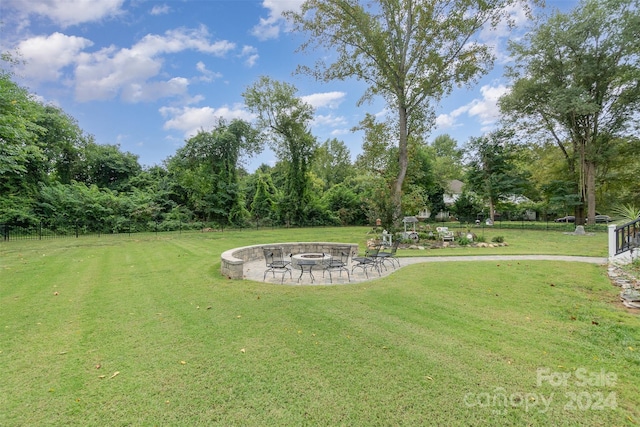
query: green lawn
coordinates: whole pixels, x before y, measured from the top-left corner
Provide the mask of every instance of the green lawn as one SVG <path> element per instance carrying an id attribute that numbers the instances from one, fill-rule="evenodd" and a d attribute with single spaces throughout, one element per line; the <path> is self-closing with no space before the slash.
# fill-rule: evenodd
<path id="1" fill-rule="evenodd" d="M 640 316 L 623 310 L 602 266 L 562 262 L 460 262 L 410 265 L 383 279 L 345 286 L 286 286 L 225 279 L 219 275 L 221 251 L 248 244 L 305 240 L 365 243 L 367 228 L 272 230 L 122 236 L 0 243 L 0 426 L 49 425 L 244 425 L 568 425 L 636 425 L 640 420 Z M 509 247 L 401 251 L 399 255 L 494 254 L 538 253 L 606 256 L 606 235 L 570 236 L 555 232 L 490 230 L 505 237 Z"/>

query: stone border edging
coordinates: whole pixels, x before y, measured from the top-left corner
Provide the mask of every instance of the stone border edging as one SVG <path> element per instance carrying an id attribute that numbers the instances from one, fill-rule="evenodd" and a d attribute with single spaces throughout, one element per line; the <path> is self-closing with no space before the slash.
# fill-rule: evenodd
<path id="1" fill-rule="evenodd" d="M 282 247 L 286 253 L 298 254 L 297 253 L 329 252 L 329 249 L 333 247 L 341 247 L 350 246 L 352 253 L 357 253 L 359 249 L 358 244 L 350 243 L 328 242 L 288 242 L 286 243 L 273 243 L 256 245 L 234 248 L 226 251 L 221 254 L 221 274 L 229 279 L 238 280 L 244 278 L 244 267 L 245 263 L 263 258 L 264 256 L 262 249 L 268 247 Z"/>

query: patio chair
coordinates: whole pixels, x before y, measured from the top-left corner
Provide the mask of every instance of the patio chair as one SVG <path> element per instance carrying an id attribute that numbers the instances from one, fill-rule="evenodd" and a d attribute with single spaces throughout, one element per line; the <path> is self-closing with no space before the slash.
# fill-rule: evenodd
<path id="1" fill-rule="evenodd" d="M 324 271 L 328 272 L 330 277 L 330 281 L 332 284 L 332 272 L 338 271 L 341 275 L 344 270 L 347 274 L 348 280 L 350 283 L 350 275 L 348 267 L 349 263 L 350 253 L 350 247 L 331 247 L 330 252 L 331 258 L 323 265 Z"/>
<path id="2" fill-rule="evenodd" d="M 381 276 L 380 265 L 380 260 L 377 256 L 379 252 L 379 248 L 374 248 L 372 249 L 367 249 L 364 256 L 358 256 L 351 258 L 354 263 L 352 267 L 352 273 L 357 268 L 361 268 L 364 272 L 368 279 L 368 274 L 367 269 L 376 269 Z"/>
<path id="3" fill-rule="evenodd" d="M 279 273 L 283 275 L 282 276 L 281 283 L 283 283 L 285 274 L 288 272 L 290 274 L 290 278 L 292 278 L 291 270 L 290 266 L 291 262 L 285 259 L 284 250 L 281 248 L 264 248 L 263 251 L 265 259 L 266 267 L 267 267 L 264 273 L 263 281 L 266 280 L 266 276 L 270 271 L 275 279 L 275 273 Z"/>
<path id="4" fill-rule="evenodd" d="M 436 230 L 440 238 L 444 241 L 455 241 L 455 236 L 453 231 L 448 230 L 448 227 L 437 227 Z"/>
<path id="5" fill-rule="evenodd" d="M 395 269 L 396 262 L 399 268 L 400 267 L 400 263 L 398 258 L 396 257 L 396 253 L 400 242 L 397 239 L 392 245 L 390 252 L 378 252 L 377 256 L 380 260 L 380 261 L 383 266 L 386 261 L 390 261 L 393 268 Z"/>

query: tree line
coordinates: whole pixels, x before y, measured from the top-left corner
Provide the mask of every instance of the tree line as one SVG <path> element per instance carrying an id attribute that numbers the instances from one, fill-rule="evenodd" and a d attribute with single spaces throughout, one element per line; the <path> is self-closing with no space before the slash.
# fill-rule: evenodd
<path id="1" fill-rule="evenodd" d="M 538 19 L 526 37 L 510 45 L 517 65 L 508 70 L 514 83 L 512 90 L 499 101 L 504 119 L 497 130 L 460 142 L 445 134 L 427 140 L 434 121 L 433 106 L 456 85 L 468 84 L 490 68 L 492 55 L 470 37 L 486 26 L 497 26 L 509 1 L 472 2 L 467 0 L 443 1 L 441 9 L 409 0 L 380 0 L 372 11 L 356 0 L 315 0 L 305 2 L 301 14 L 290 16 L 299 30 L 310 34 L 310 43 L 337 49 L 337 62 L 300 70 L 323 80 L 358 78 L 369 82 L 370 88 L 362 100 L 382 95 L 397 115 L 381 119 L 367 114 L 357 128 L 363 131 L 362 151 L 353 159 L 344 142 L 334 138 L 320 143 L 310 130 L 315 111 L 298 96 L 295 86 L 263 76 L 243 93 L 246 107 L 258 118 L 253 122 L 221 120 L 198 132 L 159 166 L 140 166 L 137 155 L 122 151 L 118 145 L 99 144 L 60 108 L 42 103 L 15 82 L 7 66 L 0 73 L 0 223 L 41 224 L 58 231 L 80 226 L 89 231 L 112 232 L 179 227 L 281 225 L 347 225 L 372 224 L 378 217 L 388 229 L 398 225 L 402 215 L 413 215 L 426 208 L 434 215 L 442 210 L 472 220 L 479 212 L 492 219 L 498 210 L 515 218 L 532 209 L 543 216 L 575 213 L 578 223 L 623 203 L 640 205 L 640 140 L 637 136 L 640 89 L 638 0 L 583 1 L 574 11 Z M 250 172 L 243 167 L 245 160 L 268 146 L 275 152 L 278 162 Z M 465 190 L 453 205 L 445 206 L 443 197 L 452 179 L 465 182 Z M 3 53 L 4 66 L 14 59 Z"/>

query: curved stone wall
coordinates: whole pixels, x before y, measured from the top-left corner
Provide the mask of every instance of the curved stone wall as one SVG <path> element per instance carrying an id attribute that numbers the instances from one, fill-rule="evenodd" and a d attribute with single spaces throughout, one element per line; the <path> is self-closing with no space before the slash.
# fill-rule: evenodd
<path id="1" fill-rule="evenodd" d="M 352 253 L 358 253 L 358 245 L 353 243 L 323 242 L 290 242 L 286 243 L 274 243 L 241 247 L 228 250 L 222 253 L 221 258 L 221 274 L 231 279 L 244 279 L 244 263 L 264 258 L 263 248 L 272 247 L 276 247 L 283 248 L 284 252 L 293 254 L 306 253 L 328 253 L 332 247 L 341 247 L 350 246 Z"/>

